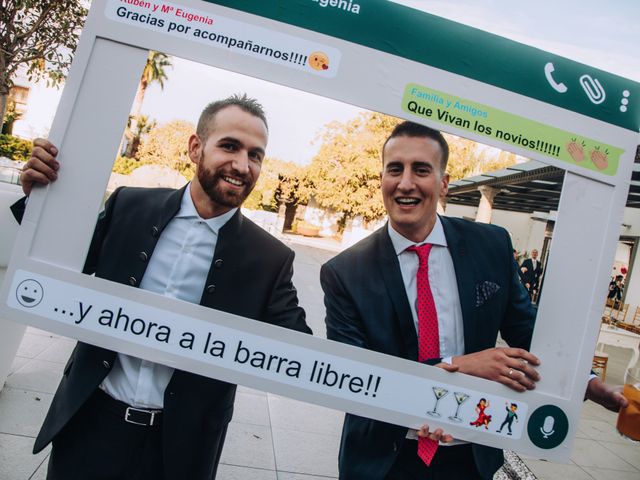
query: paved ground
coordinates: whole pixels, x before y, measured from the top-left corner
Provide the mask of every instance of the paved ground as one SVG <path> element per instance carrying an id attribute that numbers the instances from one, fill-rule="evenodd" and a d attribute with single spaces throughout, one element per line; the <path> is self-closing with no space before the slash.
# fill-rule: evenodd
<path id="1" fill-rule="evenodd" d="M 238 393 L 234 417 L 228 433 L 218 477 L 223 480 L 315 480 L 337 478 L 336 460 L 343 413 L 240 387 Z M 45 478 L 48 449 L 35 456 L 30 453 L 34 439 L 61 376 L 64 364 L 73 347 L 74 341 L 29 327 L 20 347 L 4 389 L 0 393 L 0 480 L 41 480 Z M 526 465 L 520 478 L 558 480 L 640 480 L 640 445 L 625 441 L 615 431 L 615 415 L 587 402 L 584 408 L 570 465 L 563 465 L 522 457 Z M 315 248 L 313 241 L 298 242 L 288 237 L 297 253 L 295 283 L 299 291 L 300 301 L 307 311 L 310 325 L 317 336 L 324 336 L 324 310 L 318 276 L 320 265 L 336 253 Z M 622 382 L 622 373 L 630 355 L 613 347 L 608 350 L 611 356 L 607 380 L 613 383 Z M 333 248 L 337 245 L 324 241 L 323 248 Z"/>

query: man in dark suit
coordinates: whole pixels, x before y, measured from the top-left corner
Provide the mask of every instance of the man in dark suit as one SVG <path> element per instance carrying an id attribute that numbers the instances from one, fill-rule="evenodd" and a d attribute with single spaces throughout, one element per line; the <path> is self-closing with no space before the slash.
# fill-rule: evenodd
<path id="1" fill-rule="evenodd" d="M 325 296 L 327 335 L 330 339 L 411 360 L 419 360 L 423 346 L 417 334 L 424 315 L 421 311 L 426 289 L 434 311 L 437 354 L 425 359 L 426 363 L 500 382 L 518 391 L 534 388 L 539 377 L 535 369 L 538 359 L 528 351 L 536 313 L 519 279 L 509 234 L 500 227 L 437 216 L 437 202 L 446 196 L 449 178 L 445 173 L 449 147 L 440 132 L 408 121 L 396 126 L 383 148 L 382 197 L 390 219 L 387 225 L 325 264 L 321 271 L 321 281 Z M 451 446 L 441 445 L 430 458 L 423 459 L 422 447 L 428 440 L 415 441 L 416 433 L 403 427 L 348 414 L 344 422 L 339 460 L 340 479 L 490 479 L 503 463 L 502 450 L 456 441 Z M 615 409 L 626 402 L 621 395 L 596 379 L 590 381 L 587 396 Z M 510 348 L 495 348 L 498 331 L 509 344 Z M 425 266 L 418 251 L 420 245 L 430 245 Z M 420 273 L 426 266 L 429 288 L 421 284 Z"/>
<path id="2" fill-rule="evenodd" d="M 268 130 L 264 113 L 259 103 L 242 95 L 211 103 L 201 114 L 196 133 L 189 138 L 188 152 L 197 169 L 195 178 L 182 190 L 126 188 L 118 189 L 109 198 L 95 230 L 84 269 L 85 273 L 279 326 L 310 333 L 292 283 L 293 252 L 242 215 L 239 208 L 256 184 L 265 152 Z M 34 447 L 34 454 L 53 441 L 48 479 L 214 479 L 228 424 L 232 416 L 236 386 L 79 342 L 64 370 L 64 374 Z M 38 140 L 21 178 L 27 196 L 35 182 L 45 184 L 57 177 L 56 148 L 46 140 Z M 13 209 L 19 218 L 24 202 Z"/>
<path id="3" fill-rule="evenodd" d="M 522 274 L 523 282 L 529 293 L 532 298 L 538 292 L 539 288 L 540 279 L 543 270 L 541 262 L 538 259 L 538 250 L 534 248 L 531 252 L 531 257 L 524 260 L 520 268 Z"/>

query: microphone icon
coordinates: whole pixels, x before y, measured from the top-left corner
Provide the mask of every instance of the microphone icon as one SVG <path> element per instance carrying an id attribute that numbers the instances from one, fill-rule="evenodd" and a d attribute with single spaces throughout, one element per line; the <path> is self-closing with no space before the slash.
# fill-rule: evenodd
<path id="1" fill-rule="evenodd" d="M 554 428 L 554 418 L 551 416 L 547 416 L 544 421 L 543 425 L 540 429 L 541 433 L 543 434 L 543 438 L 547 439 L 549 436 L 555 433 Z"/>

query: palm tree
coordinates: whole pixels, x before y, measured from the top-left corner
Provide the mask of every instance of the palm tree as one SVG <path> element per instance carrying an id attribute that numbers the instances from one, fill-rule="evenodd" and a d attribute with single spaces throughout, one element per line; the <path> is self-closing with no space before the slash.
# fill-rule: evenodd
<path id="1" fill-rule="evenodd" d="M 156 82 L 160 83 L 161 90 L 164 86 L 164 81 L 168 79 L 166 71 L 172 64 L 171 58 L 166 54 L 154 51 L 149 51 L 148 57 L 141 77 L 131 113 L 131 115 L 135 120 L 140 114 L 141 108 L 147 88 L 151 83 Z"/>
<path id="2" fill-rule="evenodd" d="M 130 125 L 125 133 L 126 141 L 131 137 L 135 137 L 136 125 L 140 116 L 141 109 L 145 94 L 147 89 L 151 83 L 156 82 L 160 84 L 161 90 L 164 86 L 164 81 L 168 79 L 166 71 L 172 64 L 171 57 L 163 53 L 154 51 L 149 51 L 148 57 L 139 83 L 131 113 L 130 118 Z M 124 156 L 131 157 L 128 153 L 136 149 L 127 148 Z"/>
<path id="3" fill-rule="evenodd" d="M 146 115 L 141 115 L 134 119 L 133 117 L 129 117 L 127 129 L 131 136 L 128 140 L 128 142 L 124 156 L 130 158 L 135 157 L 139 149 L 142 136 L 147 134 L 156 127 L 156 120 L 150 121 Z M 132 127 L 132 123 L 136 124 Z"/>

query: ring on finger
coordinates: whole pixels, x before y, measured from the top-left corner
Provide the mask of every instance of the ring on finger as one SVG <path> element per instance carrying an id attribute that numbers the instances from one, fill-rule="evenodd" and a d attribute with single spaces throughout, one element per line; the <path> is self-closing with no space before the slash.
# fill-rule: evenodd
<path id="1" fill-rule="evenodd" d="M 509 369 L 508 376 L 511 377 L 513 373 L 513 369 Z"/>

